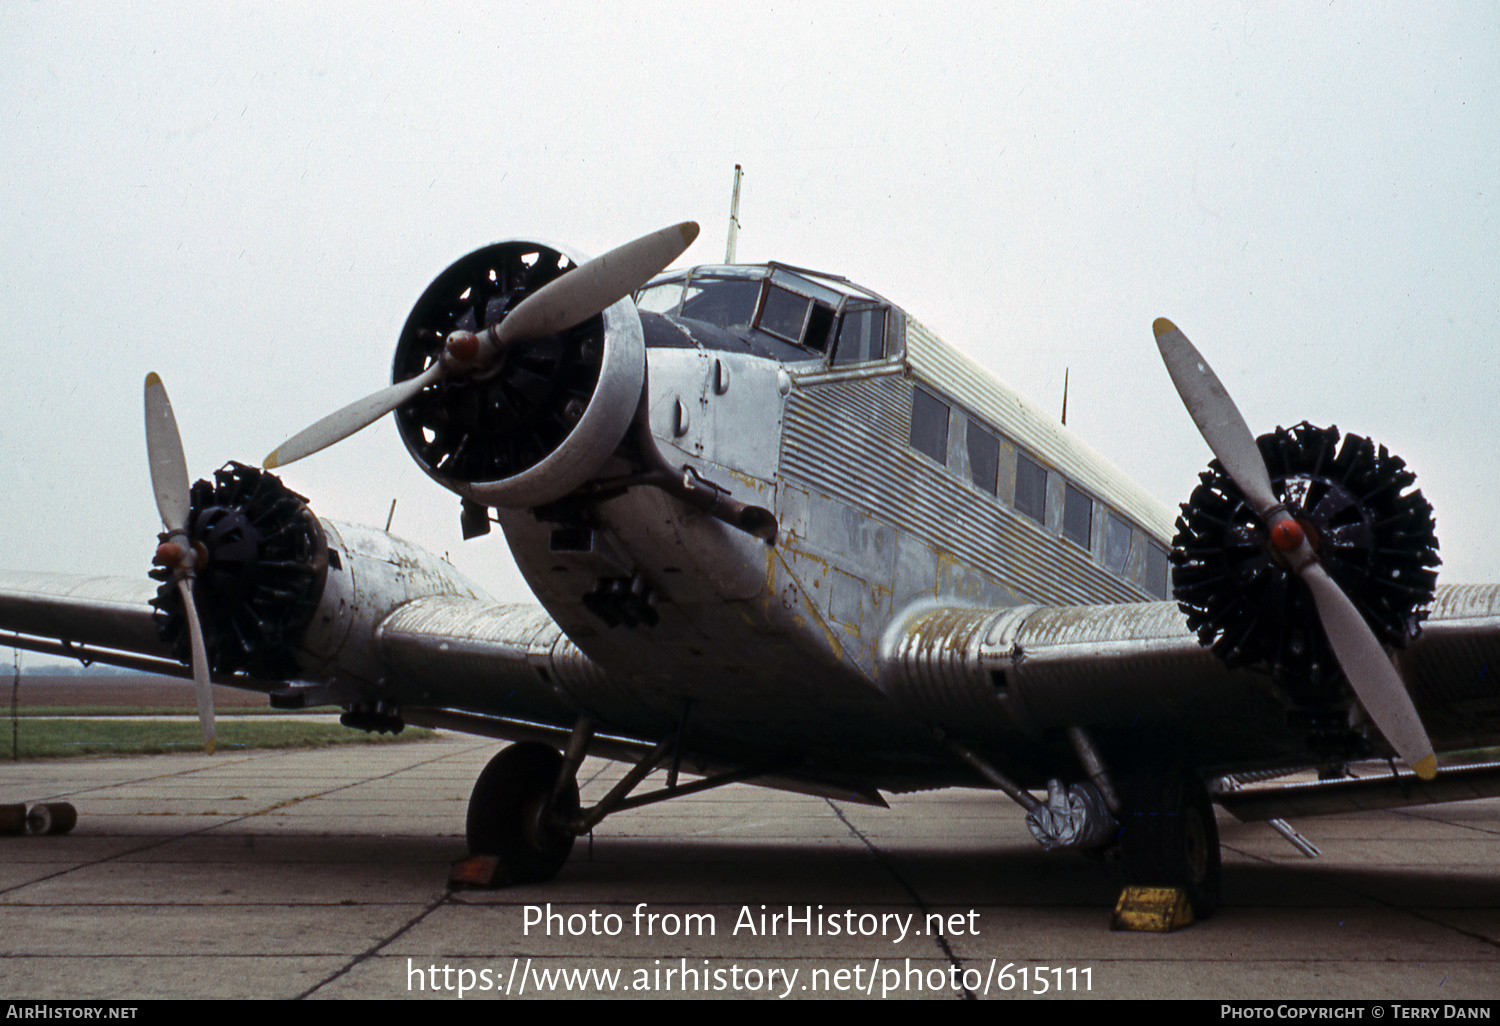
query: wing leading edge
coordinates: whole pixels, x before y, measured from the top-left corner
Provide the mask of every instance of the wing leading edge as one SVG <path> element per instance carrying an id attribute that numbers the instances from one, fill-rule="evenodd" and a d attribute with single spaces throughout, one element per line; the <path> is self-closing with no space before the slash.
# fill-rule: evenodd
<path id="1" fill-rule="evenodd" d="M 1326 761 L 1309 744 L 1308 731 L 1267 673 L 1230 668 L 1200 645 L 1173 602 L 1091 606 L 1023 606 L 1007 609 L 932 609 L 915 614 L 886 638 L 882 683 L 895 702 L 934 725 L 981 748 L 1003 737 L 1011 753 L 996 752 L 999 761 L 1015 767 L 1016 739 L 1041 741 L 1070 727 L 1086 727 L 1123 766 L 1160 757 L 1165 747 L 1185 764 L 1210 773 Z M 1489 667 L 1500 667 L 1500 585 L 1440 586 L 1422 634 L 1398 657 L 1397 665 L 1433 739 L 1442 752 L 1478 748 L 1500 740 L 1500 681 Z M 1388 755 L 1376 733 L 1371 739 L 1375 754 Z"/>
<path id="2" fill-rule="evenodd" d="M 163 673 L 189 672 L 170 659 L 170 646 L 159 639 L 149 602 L 157 594 L 157 585 L 150 580 L 34 572 L 0 571 L 0 630 L 16 636 L 3 639 L 6 644 L 25 649 L 68 655 Z"/>

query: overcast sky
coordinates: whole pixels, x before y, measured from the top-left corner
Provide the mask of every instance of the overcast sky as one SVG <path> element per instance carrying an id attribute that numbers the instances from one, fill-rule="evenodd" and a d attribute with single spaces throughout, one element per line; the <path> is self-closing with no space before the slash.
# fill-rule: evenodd
<path id="1" fill-rule="evenodd" d="M 1306 419 L 1371 436 L 1407 459 L 1436 508 L 1446 581 L 1498 580 L 1500 340 L 1500 6 L 1475 4 L 940 4 L 613 4 L 400 5 L 54 4 L 0 4 L 0 301 L 5 361 L 0 407 L 0 567 L 144 574 L 160 528 L 148 481 L 140 405 L 143 375 L 158 370 L 169 388 L 195 478 L 233 458 L 254 464 L 290 433 L 387 382 L 394 341 L 414 299 L 450 261 L 492 240 L 525 235 L 597 253 L 659 226 L 694 218 L 704 231 L 683 262 L 722 261 L 733 164 L 745 165 L 739 258 L 774 259 L 846 275 L 880 292 L 1048 410 L 1060 407 L 1064 368 L 1070 368 L 1069 426 L 1167 503 L 1184 501 L 1209 456 L 1159 364 L 1150 322 L 1171 316 L 1208 356 L 1257 432 Z M 529 598 L 499 535 L 461 542 L 457 500 L 414 467 L 389 420 L 284 472 L 321 516 L 382 525 L 395 498 L 394 531 L 450 558 L 498 598 Z"/>

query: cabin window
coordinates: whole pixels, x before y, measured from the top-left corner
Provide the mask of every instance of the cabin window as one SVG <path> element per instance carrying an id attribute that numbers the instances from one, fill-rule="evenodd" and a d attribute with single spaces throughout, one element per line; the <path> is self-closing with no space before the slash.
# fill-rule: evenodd
<path id="1" fill-rule="evenodd" d="M 1148 544 L 1146 552 L 1146 576 L 1145 583 L 1147 591 L 1159 599 L 1165 599 L 1167 595 L 1168 556 L 1165 548 L 1153 542 Z"/>
<path id="2" fill-rule="evenodd" d="M 946 464 L 949 422 L 949 407 L 944 402 L 922 388 L 913 386 L 910 431 L 910 446 L 942 464 Z"/>
<path id="3" fill-rule="evenodd" d="M 1015 507 L 1026 515 L 1039 523 L 1045 523 L 1047 474 L 1043 468 L 1025 456 L 1018 453 L 1016 468 Z"/>
<path id="4" fill-rule="evenodd" d="M 967 419 L 966 439 L 971 479 L 975 486 L 991 495 L 996 495 L 999 451 L 999 439 L 972 419 Z"/>
<path id="5" fill-rule="evenodd" d="M 1088 550 L 1091 546 L 1092 509 L 1093 503 L 1090 497 L 1070 483 L 1066 485 L 1063 516 L 1063 536 Z"/>
<path id="6" fill-rule="evenodd" d="M 842 319 L 833 360 L 834 364 L 846 364 L 878 360 L 884 358 L 885 309 L 876 307 L 846 309 Z"/>
<path id="7" fill-rule="evenodd" d="M 1119 576 L 1125 575 L 1131 548 L 1132 530 L 1129 524 L 1112 514 L 1108 514 L 1105 529 L 1105 567 Z"/>

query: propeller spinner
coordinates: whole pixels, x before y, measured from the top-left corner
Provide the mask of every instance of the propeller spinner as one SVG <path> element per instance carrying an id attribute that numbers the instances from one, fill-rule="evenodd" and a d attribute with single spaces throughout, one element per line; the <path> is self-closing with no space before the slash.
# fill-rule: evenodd
<path id="1" fill-rule="evenodd" d="M 328 416 L 282 444 L 268 455 L 263 465 L 268 469 L 289 464 L 346 438 L 407 403 L 425 389 L 451 375 L 486 372 L 494 367 L 514 343 L 564 330 L 595 315 L 637 290 L 684 252 L 700 232 L 695 222 L 684 222 L 649 234 L 587 261 L 559 277 L 526 298 L 497 323 L 476 332 L 461 330 L 450 333 L 439 358 L 416 376 L 373 393 Z"/>
<path id="2" fill-rule="evenodd" d="M 146 439 L 153 489 L 167 537 L 157 549 L 156 562 L 170 569 L 180 591 L 190 634 L 192 670 L 201 729 L 206 753 L 213 754 L 216 743 L 213 706 L 208 663 L 202 628 L 193 595 L 194 572 L 199 560 L 187 531 L 190 512 L 190 487 L 180 435 L 166 390 L 159 376 L 153 372 L 147 375 L 144 386 L 144 404 Z"/>
<path id="3" fill-rule="evenodd" d="M 1225 471 L 1267 527 L 1273 545 L 1287 565 L 1296 572 L 1311 592 L 1323 628 L 1343 673 L 1376 726 L 1420 778 L 1430 781 L 1437 773 L 1432 745 L 1399 675 L 1351 599 L 1326 572 L 1300 524 L 1277 498 L 1260 450 L 1233 400 L 1201 354 L 1173 323 L 1163 318 L 1152 325 L 1165 365 L 1194 422 Z"/>

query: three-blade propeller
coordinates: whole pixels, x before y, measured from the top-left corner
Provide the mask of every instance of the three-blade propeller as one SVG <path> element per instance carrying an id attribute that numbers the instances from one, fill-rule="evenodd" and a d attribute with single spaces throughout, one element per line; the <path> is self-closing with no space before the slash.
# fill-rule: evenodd
<path id="1" fill-rule="evenodd" d="M 649 234 L 592 259 L 563 274 L 523 300 L 499 322 L 477 333 L 459 330 L 447 336 L 441 357 L 419 375 L 371 394 L 326 417 L 271 451 L 263 465 L 268 469 L 289 464 L 348 437 L 406 403 L 424 389 L 450 375 L 491 368 L 515 342 L 562 331 L 584 321 L 637 290 L 684 252 L 697 236 L 700 228 L 693 222 L 684 222 Z"/>
<path id="2" fill-rule="evenodd" d="M 1364 708 L 1390 744 L 1424 781 L 1437 774 L 1434 751 L 1402 680 L 1355 605 L 1323 568 L 1299 523 L 1276 497 L 1258 445 L 1233 401 L 1202 355 L 1172 322 L 1158 318 L 1152 326 L 1166 367 L 1194 422 L 1223 467 L 1268 528 L 1273 546 L 1310 589 L 1323 627 L 1341 668 Z"/>
<path id="3" fill-rule="evenodd" d="M 206 753 L 213 754 L 216 744 L 213 707 L 208 662 L 200 621 L 194 600 L 193 587 L 197 557 L 187 531 L 191 505 L 189 480 L 180 436 L 170 402 L 160 377 L 153 372 L 146 376 L 144 388 L 145 431 L 153 489 L 167 538 L 158 548 L 156 562 L 170 569 L 181 593 L 189 631 L 193 674 L 200 724 Z"/>

